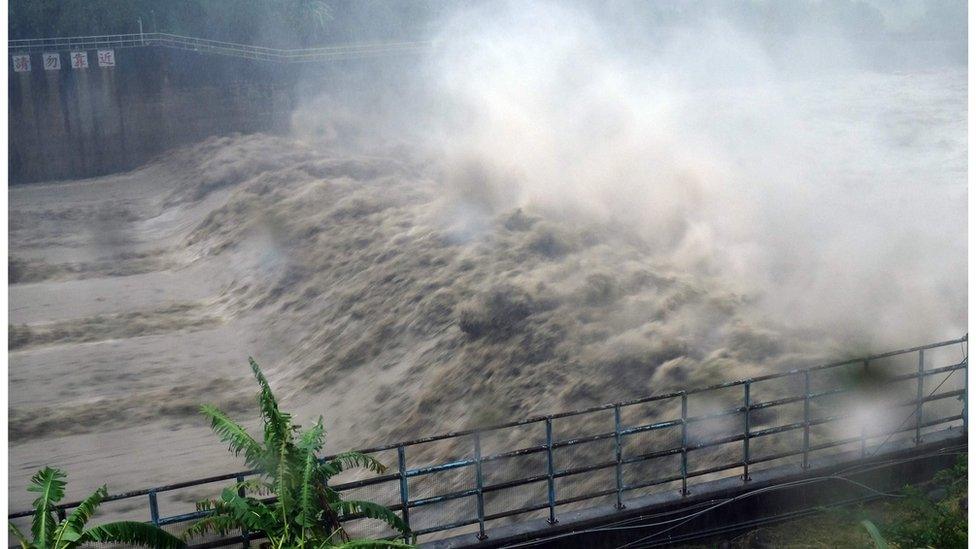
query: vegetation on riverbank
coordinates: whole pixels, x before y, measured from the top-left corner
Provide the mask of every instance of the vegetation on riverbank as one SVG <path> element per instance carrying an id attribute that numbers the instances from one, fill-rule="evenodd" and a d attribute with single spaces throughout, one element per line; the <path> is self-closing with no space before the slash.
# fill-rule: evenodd
<path id="1" fill-rule="evenodd" d="M 777 548 L 820 548 L 827 549 L 853 547 L 887 549 L 911 549 L 924 548 L 951 549 L 967 547 L 967 513 L 968 503 L 967 482 L 968 476 L 966 455 L 962 454 L 955 465 L 940 472 L 928 483 L 917 486 L 908 486 L 897 492 L 900 497 L 876 501 L 851 507 L 823 509 L 811 516 L 749 531 L 734 538 L 704 545 L 696 544 L 687 547 L 742 549 Z M 876 541 L 865 521 L 876 528 L 881 540 Z"/>

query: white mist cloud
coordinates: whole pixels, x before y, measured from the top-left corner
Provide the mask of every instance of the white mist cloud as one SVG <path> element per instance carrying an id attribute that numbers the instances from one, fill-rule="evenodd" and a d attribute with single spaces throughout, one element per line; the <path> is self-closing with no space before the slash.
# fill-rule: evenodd
<path id="1" fill-rule="evenodd" d="M 676 267 L 723 279 L 730 286 L 757 297 L 770 317 L 791 327 L 822 329 L 833 335 L 892 345 L 957 334 L 966 329 L 965 70 L 957 68 L 887 74 L 864 69 L 859 63 L 860 45 L 848 41 L 845 32 L 817 19 L 772 41 L 769 33 L 750 32 L 717 16 L 651 30 L 656 42 L 632 48 L 620 26 L 600 21 L 589 10 L 539 2 L 489 5 L 461 12 L 444 24 L 427 72 L 445 117 L 436 121 L 432 148 L 444 158 L 458 198 L 488 213 L 519 207 L 566 219 L 584 218 L 638 233 L 658 255 Z"/>

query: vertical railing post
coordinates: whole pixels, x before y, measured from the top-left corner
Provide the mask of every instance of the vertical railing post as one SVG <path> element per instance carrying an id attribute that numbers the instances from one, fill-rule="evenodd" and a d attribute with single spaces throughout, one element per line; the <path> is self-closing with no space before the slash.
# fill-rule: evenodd
<path id="1" fill-rule="evenodd" d="M 622 455 L 621 432 L 621 414 L 619 405 L 614 405 L 614 424 L 615 446 L 616 480 L 616 509 L 620 510 L 626 508 L 622 502 L 623 483 L 622 468 Z"/>
<path id="2" fill-rule="evenodd" d="M 249 531 L 246 526 L 241 526 L 241 532 L 242 548 L 247 549 L 249 546 Z M 238 484 L 238 495 L 242 498 L 246 497 L 246 493 L 245 488 L 243 485 L 244 480 L 245 480 L 243 475 L 239 475 L 235 478 Z"/>
<path id="3" fill-rule="evenodd" d="M 968 356 L 964 358 L 963 364 L 964 364 L 963 370 L 964 384 L 962 397 L 963 403 L 962 415 L 964 432 L 968 429 Z"/>
<path id="4" fill-rule="evenodd" d="M 474 453 L 476 469 L 477 507 L 477 511 L 479 528 L 478 539 L 483 540 L 487 538 L 485 531 L 484 509 L 483 478 L 480 437 L 480 432 L 476 431 L 473 433 L 474 443 Z"/>
<path id="5" fill-rule="evenodd" d="M 404 524 L 409 528 L 410 527 L 409 512 L 409 499 L 407 474 L 405 452 L 405 448 L 401 445 L 397 447 L 399 480 L 400 496 L 402 511 L 401 513 Z M 410 536 L 406 533 L 403 538 L 406 543 L 410 543 Z"/>
<path id="6" fill-rule="evenodd" d="M 802 460 L 801 468 L 805 470 L 809 468 L 810 427 L 810 397 L 811 393 L 810 382 L 810 374 L 809 370 L 804 370 L 804 426 L 803 437 Z"/>
<path id="7" fill-rule="evenodd" d="M 155 490 L 150 490 L 148 496 L 149 498 L 150 514 L 151 521 L 155 527 L 159 527 L 159 512 L 158 508 L 157 495 Z"/>
<path id="8" fill-rule="evenodd" d="M 862 459 L 867 456 L 867 425 L 871 418 L 870 409 L 867 414 L 866 412 L 861 419 L 860 423 L 860 454 Z M 863 362 L 863 371 L 864 379 L 867 379 L 869 366 L 869 362 L 866 358 Z"/>
<path id="9" fill-rule="evenodd" d="M 687 487 L 687 399 L 687 394 L 683 391 L 681 394 L 681 478 L 682 484 L 681 495 L 686 497 L 689 493 Z"/>
<path id="10" fill-rule="evenodd" d="M 751 480 L 749 473 L 750 451 L 750 409 L 751 405 L 750 388 L 751 382 L 747 380 L 744 384 L 744 409 L 743 432 L 744 436 L 743 441 L 743 471 L 742 480 L 747 481 Z"/>
<path id="11" fill-rule="evenodd" d="M 918 356 L 917 377 L 917 384 L 916 407 L 915 414 L 916 418 L 915 441 L 916 446 L 922 442 L 921 432 L 923 395 L 923 389 L 924 379 L 923 375 L 924 369 L 924 350 L 919 350 Z"/>
<path id="12" fill-rule="evenodd" d="M 548 523 L 552 525 L 558 522 L 555 515 L 555 509 L 556 493 L 554 477 L 553 441 L 552 426 L 552 417 L 547 417 L 545 421 L 546 435 L 547 473 L 547 494 L 549 514 Z"/>

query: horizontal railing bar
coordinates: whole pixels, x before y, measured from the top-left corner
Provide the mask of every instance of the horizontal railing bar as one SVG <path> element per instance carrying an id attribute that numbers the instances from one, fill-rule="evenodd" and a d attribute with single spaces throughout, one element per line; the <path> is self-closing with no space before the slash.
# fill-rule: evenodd
<path id="1" fill-rule="evenodd" d="M 483 492 L 495 491 L 545 481 L 547 475 L 538 475 L 484 487 Z M 554 472 L 554 477 L 566 477 L 615 466 L 615 461 Z M 465 491 L 411 502 L 410 507 L 475 495 L 477 490 L 467 490 Z M 743 462 L 731 462 L 726 464 L 705 469 L 688 472 L 687 477 L 695 477 L 740 468 Z M 682 476 L 674 476 L 649 482 L 623 486 L 622 490 L 632 490 L 681 480 Z M 802 450 L 797 451 L 789 451 L 749 460 L 750 465 L 801 454 Z M 811 446 L 809 451 L 814 451 L 861 441 L 859 436 L 824 444 Z M 728 439 L 719 439 L 706 443 L 688 447 L 688 450 L 697 449 L 712 445 L 742 440 L 745 435 L 737 435 Z M 961 414 L 927 422 L 922 425 L 926 427 L 962 419 Z M 913 430 L 914 426 L 894 431 L 871 434 L 869 438 L 875 438 L 901 432 Z M 584 500 L 610 494 L 615 490 L 606 490 L 597 493 L 580 496 Z M 680 448 L 670 451 L 658 452 L 655 454 L 671 454 L 680 453 Z M 632 458 L 621 463 L 633 463 L 641 460 Z M 491 518 L 499 518 L 510 515 L 503 513 Z M 538 510 L 548 506 L 544 504 L 531 510 Z M 572 502 L 567 500 L 559 500 L 557 504 Z"/>
<path id="2" fill-rule="evenodd" d="M 536 475 L 515 480 L 507 481 L 490 485 L 487 485 L 482 488 L 482 492 L 485 493 L 502 490 L 524 485 L 531 484 L 538 482 L 543 482 L 548 480 L 548 474 L 543 474 L 541 475 Z"/>
<path id="3" fill-rule="evenodd" d="M 621 430 L 619 435 L 623 436 L 646 432 L 680 425 L 682 421 L 679 419 L 675 419 L 667 421 L 633 427 Z"/>
<path id="4" fill-rule="evenodd" d="M 575 416 L 672 398 L 815 371 L 951 345 L 968 341 L 967 337 L 859 358 L 716 384 L 711 386 L 643 397 L 614 404 L 607 404 L 542 416 L 531 417 L 498 425 L 464 430 L 366 449 L 363 453 L 374 453 L 469 435 Z M 113 38 L 118 44 L 137 37 L 141 41 L 158 40 L 214 50 L 234 49 L 242 45 L 148 33 L 143 35 L 122 35 L 89 37 L 89 43 L 100 43 Z M 151 492 L 164 492 L 257 474 L 255 470 L 181 482 L 150 489 L 136 490 L 109 496 L 107 502 L 143 496 Z M 846 415 L 821 418 L 749 432 L 749 439 L 801 428 L 805 425 L 817 425 L 850 418 Z M 321 48 L 314 52 L 305 52 L 298 55 L 343 55 L 347 53 L 382 52 L 398 46 L 377 44 L 357 49 L 346 47 Z M 944 373 L 968 367 L 968 358 L 956 364 L 881 380 L 885 384 Z M 415 477 L 468 466 L 475 462 L 466 459 L 407 471 L 406 476 Z M 400 480 L 399 473 L 355 481 L 335 486 L 339 491 Z M 616 433 L 609 432 L 554 442 L 555 449 L 612 438 Z M 616 466 L 616 461 L 560 470 L 553 476 L 561 478 Z M 409 502 L 407 508 L 474 495 L 475 491 L 468 490 Z M 620 431 L 621 436 L 681 425 L 681 419 L 639 426 Z M 485 491 L 495 491 L 546 480 L 545 476 L 538 475 L 485 487 Z M 742 406 L 685 419 L 685 424 L 743 413 L 747 408 Z M 545 446 L 533 446 L 485 457 L 485 461 L 502 459 L 545 451 Z M 686 451 L 743 440 L 746 435 L 740 434 L 702 442 L 685 447 Z M 622 460 L 621 463 L 632 463 L 680 453 L 683 449 L 677 448 L 653 452 Z M 35 40 L 18 44 L 39 48 L 62 45 L 79 46 L 85 43 L 75 38 L 52 42 Z M 791 396 L 748 406 L 748 410 L 756 410 L 801 401 L 805 396 Z M 271 49 L 259 47 L 241 47 L 235 53 L 255 56 L 280 54 Z M 955 390 L 925 397 L 921 403 L 964 395 L 966 390 Z M 964 419 L 962 414 L 919 423 L 923 428 Z M 742 463 L 691 472 L 688 477 L 737 468 Z M 853 438 L 809 447 L 810 452 L 861 440 Z M 188 520 L 200 515 L 190 513 L 159 519 L 167 524 Z M 559 504 L 612 494 L 614 489 L 560 501 Z M 848 392 L 852 389 L 839 388 L 810 394 L 809 398 Z M 795 451 L 748 461 L 754 463 L 796 455 L 803 452 Z M 75 508 L 79 502 L 60 504 L 57 509 Z M 10 518 L 30 516 L 32 511 L 9 514 Z M 888 407 L 898 407 L 916 404 L 916 399 Z M 890 432 L 895 433 L 913 430 L 915 426 Z M 868 438 L 885 437 L 885 433 L 872 434 Z M 670 482 L 667 478 L 656 483 Z M 635 489 L 636 485 L 623 489 Z M 466 524 L 478 522 L 474 519 Z"/>
<path id="5" fill-rule="evenodd" d="M 928 396 L 923 398 L 921 402 L 928 402 L 940 400 L 947 398 L 958 397 L 966 394 L 966 389 L 959 389 Z"/>
<path id="6" fill-rule="evenodd" d="M 608 461 L 610 462 L 605 462 L 568 469 L 558 470 L 554 471 L 553 476 L 555 478 L 567 477 L 616 466 L 616 461 Z"/>
<path id="7" fill-rule="evenodd" d="M 485 521 L 495 520 L 521 514 L 548 508 L 548 503 L 542 503 L 544 504 L 539 504 L 527 506 L 512 510 L 500 512 L 484 516 Z"/>
<path id="8" fill-rule="evenodd" d="M 465 459 L 438 465 L 436 465 L 415 469 L 409 469 L 404 473 L 408 478 L 436 473 L 472 465 L 476 463 L 476 461 L 471 459 Z"/>
<path id="9" fill-rule="evenodd" d="M 621 461 L 622 464 L 626 464 L 635 463 L 652 459 L 674 455 L 682 453 L 680 446 L 675 448 L 671 448 L 638 455 L 631 458 L 626 458 Z"/>
<path id="10" fill-rule="evenodd" d="M 687 477 L 693 477 L 702 476 L 714 473 L 731 470 L 732 469 L 740 469 L 743 465 L 742 461 L 724 465 L 714 466 L 710 468 L 691 471 L 687 473 Z"/>
<path id="11" fill-rule="evenodd" d="M 447 524 L 422 529 L 412 530 L 412 535 L 420 536 L 447 530 L 468 526 L 479 522 L 478 518 L 468 519 Z"/>
<path id="12" fill-rule="evenodd" d="M 786 424 L 750 432 L 749 437 L 751 439 L 769 435 L 776 434 L 802 428 L 806 425 L 802 421 L 789 424 Z M 810 424 L 814 425 L 814 420 L 811 420 Z"/>
<path id="13" fill-rule="evenodd" d="M 545 445 L 539 445 L 501 453 L 482 457 L 482 462 L 485 462 L 534 454 L 535 453 L 543 452 L 547 449 Z"/>
<path id="14" fill-rule="evenodd" d="M 612 432 L 603 433 L 555 442 L 552 445 L 553 449 L 562 448 L 571 446 L 613 438 L 616 435 Z"/>
<path id="15" fill-rule="evenodd" d="M 809 451 L 811 452 L 825 449 L 852 443 L 861 442 L 861 436 L 855 436 L 844 439 L 837 440 L 810 446 Z M 880 434 L 877 436 L 884 436 Z M 914 425 L 913 427 L 910 429 L 914 429 Z"/>
<path id="16" fill-rule="evenodd" d="M 364 487 L 391 482 L 398 481 L 400 477 L 399 473 L 394 473 L 365 479 L 332 485 L 329 486 L 335 490 L 340 491 Z"/>
<path id="17" fill-rule="evenodd" d="M 633 490 L 679 481 L 683 478 L 680 474 L 672 476 L 641 483 L 623 486 L 623 490 L 628 491 Z"/>
<path id="18" fill-rule="evenodd" d="M 710 439 L 706 441 L 689 444 L 686 449 L 688 451 L 697 450 L 744 440 L 746 436 L 743 432 L 742 434 L 730 435 L 716 439 Z M 751 435 L 750 438 L 754 438 Z"/>
<path id="19" fill-rule="evenodd" d="M 437 496 L 432 496 L 415 500 L 410 500 L 408 503 L 408 508 L 412 509 L 414 508 L 452 500 L 475 495 L 478 493 L 477 489 L 469 489 L 461 491 Z"/>
<path id="20" fill-rule="evenodd" d="M 564 505 L 613 494 L 616 492 L 616 487 L 611 489 L 603 490 L 595 492 L 558 500 L 555 502 L 557 506 Z"/>
<path id="21" fill-rule="evenodd" d="M 924 377 L 957 370 L 965 368 L 967 360 L 962 362 L 938 368 L 927 370 L 921 372 L 922 377 Z M 901 374 L 881 380 L 882 383 L 894 383 L 902 381 L 917 379 L 919 375 L 919 372 L 910 372 L 912 373 Z"/>

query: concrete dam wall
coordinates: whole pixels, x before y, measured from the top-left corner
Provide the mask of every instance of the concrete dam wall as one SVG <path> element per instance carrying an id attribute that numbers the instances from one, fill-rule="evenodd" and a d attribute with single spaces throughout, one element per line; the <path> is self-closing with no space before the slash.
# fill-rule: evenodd
<path id="1" fill-rule="evenodd" d="M 19 56 L 11 56 L 9 67 L 9 180 L 11 184 L 50 180 L 92 177 L 132 169 L 168 149 L 214 135 L 263 131 L 274 132 L 287 126 L 294 99 L 295 69 L 261 61 L 212 56 L 194 52 L 155 48 L 114 49 L 115 66 L 99 66 L 96 49 L 87 51 L 87 68 L 74 68 L 68 51 L 58 51 L 60 68 L 52 70 L 50 65 L 57 65 L 40 52 L 30 53 L 29 71 Z"/>

